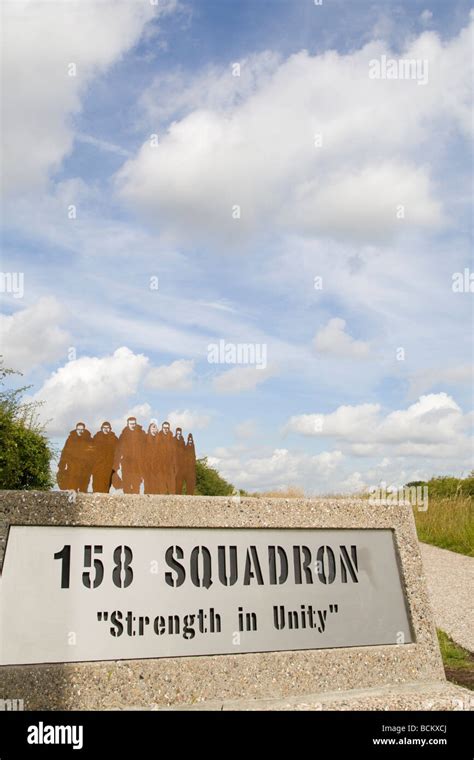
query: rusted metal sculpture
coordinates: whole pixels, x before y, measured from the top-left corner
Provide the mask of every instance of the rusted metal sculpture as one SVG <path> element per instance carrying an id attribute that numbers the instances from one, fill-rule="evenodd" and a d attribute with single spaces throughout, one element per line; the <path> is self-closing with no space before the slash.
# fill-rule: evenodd
<path id="1" fill-rule="evenodd" d="M 183 492 L 183 487 L 185 480 L 185 442 L 182 433 L 182 427 L 177 427 L 174 439 L 175 448 L 176 468 L 175 493 L 181 495 Z"/>
<path id="2" fill-rule="evenodd" d="M 127 494 L 139 494 L 143 485 L 144 494 L 182 494 L 184 488 L 186 494 L 194 494 L 196 485 L 196 460 L 193 437 L 190 433 L 185 444 L 182 428 L 178 426 L 174 436 L 168 422 L 163 422 L 160 432 L 156 418 L 151 420 L 146 434 L 135 418 L 130 416 L 119 438 L 115 435 L 109 422 L 103 421 L 100 430 L 92 438 L 84 423 L 79 422 L 69 435 L 62 452 L 57 473 L 57 481 L 60 489 L 87 492 L 92 475 L 92 490 L 96 493 L 108 493 L 111 485 Z"/>
<path id="3" fill-rule="evenodd" d="M 176 455 L 174 437 L 171 431 L 169 422 L 163 422 L 161 431 L 158 435 L 159 445 L 159 465 L 161 493 L 168 494 L 174 494 L 176 482 Z"/>
<path id="4" fill-rule="evenodd" d="M 83 422 L 78 422 L 74 430 L 70 431 L 61 455 L 58 467 L 57 481 L 60 488 L 64 490 L 73 490 L 83 492 L 87 492 L 92 470 L 93 452 L 91 435 Z"/>
<path id="5" fill-rule="evenodd" d="M 108 493 L 111 485 L 112 479 L 115 453 L 118 441 L 117 437 L 113 431 L 109 422 L 104 421 L 101 426 L 101 430 L 95 434 L 92 441 L 93 445 L 92 482 L 92 488 L 94 493 Z"/>
<path id="6" fill-rule="evenodd" d="M 123 430 L 119 438 L 115 454 L 114 464 L 113 469 L 117 474 L 120 469 L 123 492 L 127 494 L 138 494 L 143 476 L 145 434 L 141 426 L 137 422 L 136 417 L 129 417 L 127 420 L 127 425 Z"/>
<path id="7" fill-rule="evenodd" d="M 186 495 L 194 495 L 196 486 L 196 459 L 193 435 L 189 433 L 185 449 L 185 475 Z"/>
<path id="8" fill-rule="evenodd" d="M 159 453 L 160 445 L 158 424 L 156 420 L 152 420 L 149 425 L 145 440 L 143 472 L 144 480 L 144 494 L 156 494 L 161 493 L 162 484 L 160 455 Z"/>

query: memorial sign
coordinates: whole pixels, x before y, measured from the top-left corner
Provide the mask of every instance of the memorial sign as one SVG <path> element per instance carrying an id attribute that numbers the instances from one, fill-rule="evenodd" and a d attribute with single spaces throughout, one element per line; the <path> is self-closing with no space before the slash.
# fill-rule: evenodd
<path id="1" fill-rule="evenodd" d="M 292 650 L 409 643 L 412 639 L 391 530 L 249 530 L 221 529 L 12 527 L 1 587 L 2 604 L 10 611 L 2 627 L 1 664 L 82 661 Z"/>
<path id="2" fill-rule="evenodd" d="M 428 600 L 412 511 L 406 504 L 373 505 L 362 499 L 295 499 L 52 492 L 39 493 L 3 492 L 0 496 L 0 699 L 25 699 L 25 709 L 110 709 L 208 704 L 220 709 L 246 700 L 245 705 L 290 699 L 313 704 L 334 703 L 334 692 L 343 706 L 362 690 L 386 690 L 373 696 L 374 703 L 387 710 L 387 689 L 394 688 L 394 704 L 405 684 L 407 699 L 416 699 L 421 709 L 429 694 L 450 710 L 454 692 L 447 687 Z"/>

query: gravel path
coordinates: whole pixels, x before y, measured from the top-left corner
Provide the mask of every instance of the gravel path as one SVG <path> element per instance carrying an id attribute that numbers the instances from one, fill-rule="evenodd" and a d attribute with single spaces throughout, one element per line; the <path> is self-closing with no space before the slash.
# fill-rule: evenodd
<path id="1" fill-rule="evenodd" d="M 474 653 L 474 558 L 426 544 L 420 543 L 421 551 L 425 573 L 436 625 L 443 630 L 457 643 L 470 651 Z"/>

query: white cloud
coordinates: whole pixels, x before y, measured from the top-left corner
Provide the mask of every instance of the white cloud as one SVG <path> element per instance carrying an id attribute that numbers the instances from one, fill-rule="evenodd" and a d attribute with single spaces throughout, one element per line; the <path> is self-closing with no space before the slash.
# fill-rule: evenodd
<path id="1" fill-rule="evenodd" d="M 231 394 L 255 390 L 257 386 L 276 374 L 276 368 L 272 366 L 260 369 L 255 366 L 242 367 L 238 366 L 215 377 L 213 381 L 213 387 L 218 393 Z"/>
<path id="2" fill-rule="evenodd" d="M 371 457 L 377 455 L 377 445 L 373 443 L 354 443 L 349 446 L 350 451 L 354 456 L 361 457 Z"/>
<path id="3" fill-rule="evenodd" d="M 424 391 L 427 391 L 436 386 L 443 385 L 468 385 L 473 383 L 473 366 L 468 364 L 461 365 L 441 367 L 422 370 L 410 379 L 410 384 L 409 391 L 411 396 L 417 396 Z"/>
<path id="4" fill-rule="evenodd" d="M 345 358 L 353 358 L 357 359 L 366 358 L 369 353 L 369 344 L 365 342 L 353 339 L 345 330 L 346 322 L 340 318 L 334 318 L 329 320 L 328 324 L 317 333 L 314 340 L 315 347 L 318 352 Z"/>
<path id="5" fill-rule="evenodd" d="M 313 456 L 299 452 L 293 452 L 282 447 L 264 455 L 254 454 L 250 455 L 234 450 L 216 450 L 220 456 L 209 457 L 209 462 L 221 472 L 225 478 L 238 487 L 254 490 L 260 490 L 281 489 L 290 486 L 300 486 L 309 494 L 317 486 L 328 487 L 332 478 L 336 478 L 344 459 L 342 451 L 323 452 Z"/>
<path id="6" fill-rule="evenodd" d="M 58 321 L 63 315 L 63 309 L 57 300 L 53 297 L 45 297 L 40 299 L 34 304 L 11 315 L 0 315 L 0 333 L 2 337 L 2 352 L 6 366 L 22 371 L 27 371 L 40 364 L 52 362 L 62 356 L 65 357 L 70 338 L 67 332 L 58 326 Z"/>
<path id="7" fill-rule="evenodd" d="M 364 429 L 372 431 L 381 408 L 379 404 L 362 404 L 356 406 L 344 405 L 339 407 L 335 412 L 328 414 L 307 414 L 292 416 L 286 426 L 286 430 L 310 436 L 317 435 L 325 435 L 344 438 L 351 440 L 358 439 Z"/>
<path id="8" fill-rule="evenodd" d="M 136 43 L 147 21 L 158 11 L 150 2 L 131 2 L 127 0 L 69 0 L 65 2 L 38 2 L 34 0 L 16 0 L 2 4 L 3 26 L 3 59 L 2 132 L 3 181 L 10 192 L 20 193 L 43 187 L 50 174 L 59 168 L 62 160 L 71 150 L 74 138 L 71 118 L 81 110 L 81 98 L 92 78 L 116 61 Z M 73 71 L 71 64 L 76 65 L 75 76 L 70 75 Z"/>
<path id="9" fill-rule="evenodd" d="M 424 24 L 428 25 L 430 21 L 431 21 L 433 17 L 433 13 L 430 10 L 426 9 L 420 14 L 420 19 Z"/>
<path id="10" fill-rule="evenodd" d="M 464 415 L 456 402 L 446 392 L 421 396 L 419 400 L 406 409 L 393 411 L 383 416 L 380 404 L 365 404 L 354 406 L 340 406 L 335 412 L 328 414 L 311 414 L 292 416 L 285 427 L 287 431 L 312 436 L 331 437 L 350 444 L 350 451 L 357 456 L 371 456 L 383 454 L 386 448 L 391 449 L 403 456 L 414 454 L 434 457 L 453 456 L 458 452 L 463 456 L 469 455 L 473 442 L 464 434 L 468 427 L 469 415 Z"/>
<path id="11" fill-rule="evenodd" d="M 205 429 L 208 425 L 211 418 L 209 414 L 186 409 L 184 410 L 176 410 L 169 412 L 169 413 L 166 419 L 170 422 L 171 427 L 173 430 L 177 427 L 182 427 L 184 433 L 194 433 L 195 430 Z"/>
<path id="12" fill-rule="evenodd" d="M 213 64 L 197 73 L 194 78 L 179 70 L 163 72 L 157 75 L 150 86 L 142 94 L 139 104 L 148 118 L 153 123 L 163 125 L 170 119 L 174 121 L 197 109 L 201 109 L 222 111 L 238 106 L 244 98 L 251 96 L 256 90 L 268 83 L 272 75 L 280 63 L 279 55 L 270 51 L 264 51 L 239 60 L 240 76 L 234 76 L 232 64 L 223 69 Z"/>
<path id="13" fill-rule="evenodd" d="M 126 407 L 125 413 L 110 420 L 112 428 L 118 436 L 126 426 L 127 419 L 130 417 L 136 417 L 138 424 L 140 424 L 145 431 L 147 431 L 150 419 L 154 417 L 150 404 L 146 402 L 145 403 L 134 405 L 136 406 Z"/>
<path id="14" fill-rule="evenodd" d="M 97 428 L 104 419 L 116 417 L 117 411 L 127 405 L 129 397 L 136 393 L 140 382 L 148 369 L 148 358 L 141 354 L 135 354 L 125 346 L 116 350 L 113 354 L 99 358 L 95 357 L 83 357 L 67 363 L 52 374 L 34 396 L 33 400 L 45 402 L 41 412 L 41 418 L 48 422 L 47 429 L 49 434 L 60 435 L 70 430 L 80 418 L 89 425 Z"/>
<path id="15" fill-rule="evenodd" d="M 337 230 L 337 237 L 363 241 L 367 239 L 370 229 L 370 240 L 383 242 L 387 236 L 387 229 L 395 231 L 397 222 L 400 230 L 404 224 L 426 226 L 436 226 L 442 219 L 440 205 L 432 198 L 429 180 L 425 170 L 406 165 L 387 161 L 380 165 L 366 166 L 359 170 L 345 171 L 339 175 L 335 174 L 330 183 L 324 184 L 318 179 L 308 181 L 300 186 L 296 194 L 296 205 L 291 214 L 299 230 L 306 234 L 332 235 Z"/>
<path id="16" fill-rule="evenodd" d="M 364 477 L 362 476 L 360 472 L 356 471 L 341 481 L 340 486 L 340 493 L 356 494 L 360 492 L 366 491 L 368 488 L 368 484 Z"/>
<path id="17" fill-rule="evenodd" d="M 194 369 L 194 360 L 177 360 L 169 365 L 163 365 L 150 370 L 145 379 L 145 385 L 150 388 L 162 390 L 189 390 L 192 386 L 192 380 Z"/>
<path id="18" fill-rule="evenodd" d="M 316 466 L 321 475 L 328 475 L 340 465 L 344 457 L 343 453 L 338 450 L 328 452 L 323 452 L 317 455 L 311 456 L 311 463 Z"/>
<path id="19" fill-rule="evenodd" d="M 392 411 L 380 424 L 379 431 L 382 439 L 388 442 L 404 442 L 413 441 L 423 443 L 438 443 L 449 442 L 462 432 L 464 422 L 462 411 L 456 402 L 446 393 L 424 395 L 416 402 L 404 410 Z"/>
<path id="20" fill-rule="evenodd" d="M 219 447 L 213 451 L 209 461 L 223 476 L 237 487 L 252 491 L 277 490 L 293 487 L 302 488 L 306 495 L 318 494 L 355 493 L 381 483 L 401 485 L 413 480 L 428 479 L 434 476 L 450 474 L 457 476 L 468 473 L 472 466 L 472 446 L 463 438 L 445 443 L 424 444 L 420 443 L 404 443 L 390 447 L 378 441 L 362 450 L 363 444 L 347 444 L 340 438 L 337 449 L 313 455 L 300 451 L 286 448 L 268 449 L 246 449 L 241 446 Z M 353 459 L 355 446 L 361 447 L 357 461 Z M 380 458 L 385 449 L 391 453 Z"/>
<path id="21" fill-rule="evenodd" d="M 372 42 L 360 50 L 342 56 L 333 50 L 313 57 L 303 50 L 279 64 L 271 58 L 264 77 L 250 76 L 243 85 L 240 100 L 235 94 L 236 82 L 229 67 L 219 72 L 200 74 L 192 85 L 191 110 L 171 122 L 156 149 L 145 143 L 135 158 L 127 162 L 117 176 L 117 187 L 122 198 L 177 237 L 241 240 L 248 234 L 277 227 L 305 233 L 371 241 L 384 241 L 414 225 L 431 228 L 443 221 L 443 210 L 434 190 L 426 161 L 443 123 L 448 129 L 470 135 L 469 57 L 471 44 L 468 29 L 445 45 L 433 32 L 425 32 L 400 53 L 403 57 L 429 60 L 431 76 L 427 85 L 419 87 L 415 81 L 373 81 L 368 77 L 369 61 L 391 53 L 381 42 Z M 153 115 L 157 93 L 156 86 L 143 97 Z M 240 220 L 233 219 L 232 210 L 237 204 L 241 210 Z M 404 219 L 397 218 L 397 206 L 404 205 Z M 321 147 L 315 147 L 316 135 L 321 135 Z M 177 111 L 185 107 L 178 95 Z M 248 62 L 259 70 L 258 59 Z"/>

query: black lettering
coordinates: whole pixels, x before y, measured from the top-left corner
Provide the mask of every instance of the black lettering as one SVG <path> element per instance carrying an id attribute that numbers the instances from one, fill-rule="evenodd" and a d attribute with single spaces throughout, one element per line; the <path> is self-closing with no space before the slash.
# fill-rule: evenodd
<path id="1" fill-rule="evenodd" d="M 256 548 L 255 546 L 251 546 L 247 551 L 246 561 L 244 575 L 244 585 L 250 585 L 250 579 L 256 577 L 259 585 L 263 585 L 264 583 L 263 577 Z M 255 572 L 253 572 L 252 567 L 252 561 L 254 566 Z"/>
<path id="2" fill-rule="evenodd" d="M 82 577 L 84 585 L 88 588 L 97 588 L 102 582 L 104 574 L 104 567 L 102 561 L 94 558 L 94 563 L 95 575 L 92 581 L 90 571 L 85 571 Z M 92 566 L 92 546 L 87 544 L 84 548 L 84 567 L 88 568 Z M 103 552 L 103 548 L 100 544 L 93 547 L 95 553 L 99 554 Z"/>
<path id="3" fill-rule="evenodd" d="M 237 546 L 229 546 L 229 579 L 227 576 L 226 547 L 224 546 L 218 546 L 218 567 L 219 579 L 224 586 L 231 586 L 235 584 L 237 580 Z"/>
<path id="4" fill-rule="evenodd" d="M 313 584 L 313 578 L 310 566 L 312 559 L 311 553 L 308 547 L 304 546 L 293 546 L 295 584 L 302 584 L 302 570 L 304 571 L 305 577 L 305 582 L 309 584 Z M 304 559 L 301 563 L 301 552 L 303 552 Z"/>
<path id="5" fill-rule="evenodd" d="M 186 640 L 192 639 L 195 635 L 194 624 L 195 615 L 186 615 L 184 619 L 183 636 Z"/>
<path id="6" fill-rule="evenodd" d="M 282 630 L 285 626 L 285 609 L 283 605 L 273 607 L 274 623 L 274 627 L 278 630 Z"/>
<path id="7" fill-rule="evenodd" d="M 270 584 L 275 585 L 285 583 L 288 577 L 288 561 L 286 553 L 281 546 L 268 546 L 270 578 Z M 277 551 L 280 561 L 280 574 L 278 580 L 277 579 L 276 555 Z"/>
<path id="8" fill-rule="evenodd" d="M 112 624 L 115 628 L 111 627 L 110 630 L 111 635 L 115 637 L 119 637 L 123 632 L 123 624 L 120 622 L 122 618 L 122 612 L 118 611 L 111 612 L 110 620 Z"/>
<path id="9" fill-rule="evenodd" d="M 349 557 L 346 546 L 341 545 L 340 548 L 341 554 L 340 558 L 341 574 L 341 583 L 347 583 L 347 569 L 353 582 L 358 583 L 357 573 L 358 571 L 357 549 L 355 545 L 350 546 L 352 559 Z"/>
<path id="10" fill-rule="evenodd" d="M 70 580 L 71 549 L 71 545 L 65 545 L 61 551 L 59 551 L 53 555 L 54 559 L 62 559 L 61 568 L 61 588 L 69 588 Z"/>
<path id="11" fill-rule="evenodd" d="M 171 634 L 179 634 L 180 630 L 180 619 L 178 615 L 169 615 L 168 618 L 168 633 Z"/>
<path id="12" fill-rule="evenodd" d="M 335 556 L 330 546 L 320 546 L 317 553 L 318 571 L 318 576 L 320 581 L 325 584 L 334 582 L 335 576 Z M 327 555 L 328 575 L 326 575 L 325 560 L 325 554 Z"/>
<path id="13" fill-rule="evenodd" d="M 210 550 L 204 546 L 195 546 L 191 553 L 190 567 L 191 579 L 195 586 L 209 588 L 212 584 L 211 572 L 212 566 Z M 202 552 L 203 564 L 203 572 L 202 583 L 199 573 L 199 556 Z"/>
<path id="14" fill-rule="evenodd" d="M 115 564 L 112 575 L 114 584 L 120 588 L 126 588 L 133 582 L 133 570 L 130 564 L 133 558 L 132 550 L 127 546 L 118 546 L 115 550 L 113 556 Z M 98 549 L 102 550 L 102 547 L 93 547 L 97 550 Z M 122 553 L 124 555 L 124 559 L 122 563 Z M 124 577 L 122 581 L 122 572 L 124 572 Z M 103 574 L 103 567 L 102 569 L 102 576 Z"/>
<path id="15" fill-rule="evenodd" d="M 169 567 L 176 572 L 177 576 L 175 580 L 171 572 L 165 572 L 165 580 L 167 584 L 173 587 L 179 587 L 184 583 L 186 576 L 184 567 L 178 562 L 176 560 L 174 556 L 175 554 L 177 559 L 183 559 L 184 555 L 182 548 L 178 546 L 172 547 L 172 546 L 167 549 L 165 556 L 166 562 Z"/>
<path id="16" fill-rule="evenodd" d="M 298 612 L 294 610 L 290 610 L 288 613 L 288 618 L 289 628 L 292 629 L 298 629 L 299 627 L 298 616 Z"/>
<path id="17" fill-rule="evenodd" d="M 221 617 L 219 613 L 215 613 L 214 608 L 210 608 L 210 632 L 213 633 L 215 632 L 220 633 L 221 631 Z"/>

